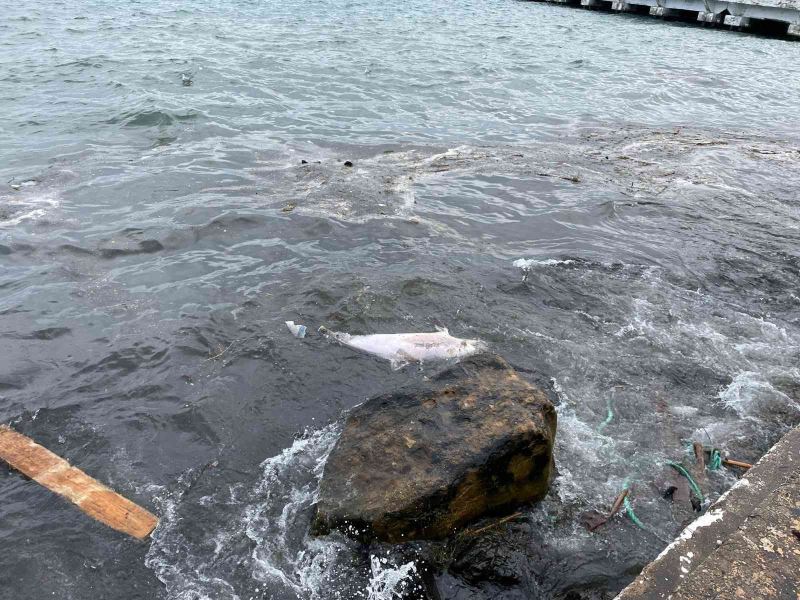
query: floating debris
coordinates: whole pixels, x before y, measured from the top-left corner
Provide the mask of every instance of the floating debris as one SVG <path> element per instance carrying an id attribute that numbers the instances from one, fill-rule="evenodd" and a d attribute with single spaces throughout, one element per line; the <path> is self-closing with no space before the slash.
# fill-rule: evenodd
<path id="1" fill-rule="evenodd" d="M 123 497 L 77 468 L 73 467 L 65 460 L 21 434 L 6 426 L 0 426 L 0 458 L 14 468 L 43 486 L 67 499 L 88 515 L 112 528 L 137 538 L 146 539 L 158 524 L 158 518 L 149 512 Z"/>
<path id="2" fill-rule="evenodd" d="M 752 468 L 753 464 L 727 457 L 723 457 L 723 453 L 720 449 L 716 448 L 702 447 L 703 456 L 708 455 L 708 470 L 718 470 L 721 466 L 742 468 L 746 470 Z"/>
<path id="3" fill-rule="evenodd" d="M 330 331 L 320 326 L 320 333 L 344 345 L 391 361 L 393 368 L 399 368 L 407 363 L 464 358 L 485 349 L 487 344 L 478 340 L 456 338 L 450 335 L 446 328 L 436 332 L 359 335 L 351 335 L 346 333 Z"/>
<path id="4" fill-rule="evenodd" d="M 746 470 L 752 468 L 753 464 L 731 459 L 723 459 L 722 462 L 723 465 L 728 466 L 738 467 Z"/>
<path id="5" fill-rule="evenodd" d="M 297 338 L 303 338 L 306 336 L 307 330 L 306 326 L 301 324 L 297 324 L 293 321 L 286 321 L 285 323 L 290 332 Z"/>
<path id="6" fill-rule="evenodd" d="M 589 531 L 594 531 L 606 523 L 616 515 L 622 507 L 629 493 L 629 488 L 625 487 L 617 496 L 608 515 L 604 516 L 596 511 L 591 511 L 583 514 L 583 519 L 584 523 Z"/>

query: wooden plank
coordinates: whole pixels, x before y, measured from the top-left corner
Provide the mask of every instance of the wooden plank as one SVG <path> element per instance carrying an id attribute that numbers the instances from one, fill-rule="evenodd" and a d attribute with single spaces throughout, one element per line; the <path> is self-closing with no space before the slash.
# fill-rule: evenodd
<path id="1" fill-rule="evenodd" d="M 146 510 L 123 497 L 78 469 L 72 466 L 65 460 L 23 435 L 4 425 L 0 425 L 0 458 L 12 467 L 52 491 L 66 498 L 88 515 L 112 528 L 137 538 L 144 539 L 149 536 L 158 523 L 158 518 Z"/>

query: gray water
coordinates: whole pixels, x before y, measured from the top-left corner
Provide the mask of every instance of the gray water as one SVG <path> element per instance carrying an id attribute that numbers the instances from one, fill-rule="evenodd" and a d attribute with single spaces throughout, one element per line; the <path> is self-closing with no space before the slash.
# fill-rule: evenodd
<path id="1" fill-rule="evenodd" d="M 150 543 L 137 543 L 106 529 L 16 473 L 0 469 L 0 598 L 291 598 L 391 599 L 417 566 L 337 537 L 308 539 L 306 529 L 318 479 L 347 408 L 437 370 L 436 364 L 393 371 L 385 362 L 331 344 L 317 336 L 295 340 L 282 325 L 286 319 L 355 333 L 422 331 L 445 325 L 454 335 L 482 339 L 518 367 L 546 372 L 560 392 L 557 476 L 550 496 L 510 525 L 516 543 L 483 580 L 454 567 L 435 576 L 442 598 L 600 598 L 613 596 L 693 515 L 664 501 L 665 460 L 683 460 L 689 439 L 719 446 L 741 460 L 755 460 L 787 429 L 800 421 L 800 105 L 800 46 L 788 41 L 510 0 L 447 2 L 68 1 L 4 5 L 0 36 L 0 418 L 163 517 Z M 592 535 L 579 522 L 583 510 L 605 510 L 625 483 L 634 483 L 633 504 L 647 531 L 622 518 Z M 711 472 L 705 488 L 711 501 L 735 481 L 733 473 Z"/>

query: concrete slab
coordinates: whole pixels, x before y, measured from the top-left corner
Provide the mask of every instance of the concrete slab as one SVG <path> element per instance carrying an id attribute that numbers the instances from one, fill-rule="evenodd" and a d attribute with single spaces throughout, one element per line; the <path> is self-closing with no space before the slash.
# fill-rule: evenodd
<path id="1" fill-rule="evenodd" d="M 626 588 L 617 596 L 617 600 L 798 600 L 800 596 L 800 427 L 787 434 L 725 494 L 702 515 L 691 524 Z"/>
<path id="2" fill-rule="evenodd" d="M 724 18 L 724 24 L 731 27 L 745 28 L 750 26 L 750 18 L 741 16 L 731 15 L 726 15 Z"/>

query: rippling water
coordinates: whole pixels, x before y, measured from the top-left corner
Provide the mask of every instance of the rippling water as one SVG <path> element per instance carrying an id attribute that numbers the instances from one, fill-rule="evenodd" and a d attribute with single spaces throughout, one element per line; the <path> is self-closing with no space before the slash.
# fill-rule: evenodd
<path id="1" fill-rule="evenodd" d="M 346 408 L 426 374 L 435 366 L 400 370 L 314 337 L 297 341 L 283 327 L 285 319 L 358 333 L 432 330 L 445 325 L 456 335 L 483 339 L 516 365 L 550 373 L 561 393 L 557 478 L 550 497 L 515 523 L 514 564 L 498 565 L 484 582 L 456 568 L 436 576 L 442 598 L 603 598 L 623 586 L 691 518 L 660 498 L 664 460 L 682 458 L 686 440 L 710 441 L 742 459 L 757 459 L 800 415 L 800 104 L 800 47 L 792 42 L 513 0 L 404 2 L 88 1 L 48 1 L 4 6 L 0 46 L 0 421 L 8 422 L 164 517 L 150 545 L 124 540 L 12 472 L 0 472 L 0 598 L 391 598 L 417 565 L 339 538 L 309 539 L 304 535 L 318 479 Z M 621 519 L 595 535 L 579 524 L 581 511 L 607 506 L 627 479 L 635 483 L 634 505 L 647 531 Z M 706 483 L 712 499 L 735 480 L 720 471 Z"/>

